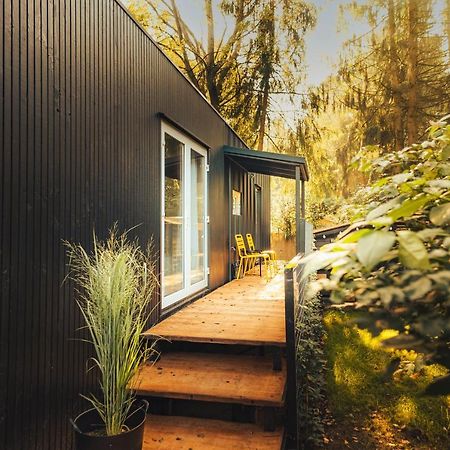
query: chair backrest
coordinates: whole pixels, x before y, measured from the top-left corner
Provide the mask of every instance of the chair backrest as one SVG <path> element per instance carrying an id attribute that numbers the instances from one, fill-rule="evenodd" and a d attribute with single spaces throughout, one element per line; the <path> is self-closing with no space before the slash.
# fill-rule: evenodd
<path id="1" fill-rule="evenodd" d="M 239 256 L 241 257 L 243 256 L 247 256 L 247 253 L 243 237 L 241 234 L 236 234 L 235 237 L 236 244 Z"/>
<path id="2" fill-rule="evenodd" d="M 246 237 L 248 248 L 251 251 L 255 251 L 255 245 L 253 239 L 252 234 L 248 233 L 247 232 Z"/>

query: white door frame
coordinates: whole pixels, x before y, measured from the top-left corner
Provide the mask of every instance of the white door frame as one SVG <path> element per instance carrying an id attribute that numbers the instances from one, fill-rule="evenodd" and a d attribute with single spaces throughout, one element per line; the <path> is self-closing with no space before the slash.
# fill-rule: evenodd
<path id="1" fill-rule="evenodd" d="M 161 307 L 164 309 L 200 291 L 208 286 L 209 263 L 208 240 L 208 150 L 177 129 L 165 122 L 161 122 L 161 243 L 160 248 L 161 270 Z M 183 173 L 183 245 L 183 289 L 166 296 L 164 292 L 164 278 L 165 256 L 164 252 L 165 232 L 164 222 L 165 214 L 165 133 L 180 141 L 183 145 L 182 169 Z M 204 157 L 204 193 L 203 191 L 205 209 L 204 220 L 204 238 L 203 242 L 204 266 L 204 279 L 193 285 L 190 284 L 191 261 L 191 225 L 192 221 L 190 208 L 191 192 L 191 180 L 190 159 L 191 149 Z"/>

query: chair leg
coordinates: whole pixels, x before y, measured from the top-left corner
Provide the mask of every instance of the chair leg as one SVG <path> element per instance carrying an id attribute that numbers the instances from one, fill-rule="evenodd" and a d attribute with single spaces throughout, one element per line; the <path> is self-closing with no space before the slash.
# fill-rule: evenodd
<path id="1" fill-rule="evenodd" d="M 239 265 L 236 278 L 239 279 L 240 277 L 242 267 L 243 263 L 243 259 L 241 258 L 240 257 L 239 264 Z"/>
<path id="2" fill-rule="evenodd" d="M 269 258 L 264 258 L 265 270 L 266 275 L 266 279 L 269 280 L 270 278 L 271 273 L 269 273 L 270 264 L 269 262 Z"/>

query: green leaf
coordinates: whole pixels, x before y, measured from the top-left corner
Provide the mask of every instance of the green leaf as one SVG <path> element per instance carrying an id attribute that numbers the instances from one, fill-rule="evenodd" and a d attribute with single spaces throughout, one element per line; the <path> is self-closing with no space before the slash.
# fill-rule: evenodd
<path id="1" fill-rule="evenodd" d="M 450 283 L 450 271 L 446 270 L 438 272 L 429 275 L 429 278 L 436 282 L 436 283 L 445 284 Z"/>
<path id="2" fill-rule="evenodd" d="M 395 221 L 402 217 L 410 217 L 420 209 L 434 198 L 434 197 L 427 195 L 422 195 L 414 199 L 408 199 L 403 202 L 400 207 L 394 209 L 388 213 L 388 216 L 392 218 L 394 222 Z"/>
<path id="3" fill-rule="evenodd" d="M 419 236 L 414 232 L 407 230 L 397 231 L 397 235 L 399 243 L 399 257 L 401 262 L 405 267 L 413 269 L 420 269 L 425 270 L 431 268 L 427 251 Z"/>
<path id="4" fill-rule="evenodd" d="M 442 244 L 443 247 L 447 249 L 450 249 L 450 237 L 446 237 L 448 238 L 445 238 Z"/>
<path id="5" fill-rule="evenodd" d="M 353 243 L 357 242 L 364 236 L 372 232 L 374 230 L 368 229 L 361 229 L 351 233 L 339 241 L 339 242 L 346 243 Z"/>
<path id="6" fill-rule="evenodd" d="M 450 159 L 450 146 L 449 144 L 445 146 L 442 151 L 442 159 L 445 160 Z"/>
<path id="7" fill-rule="evenodd" d="M 373 232 L 363 237 L 359 240 L 356 253 L 359 261 L 370 271 L 391 249 L 395 242 L 395 234 L 391 232 L 381 231 L 373 231 Z"/>
<path id="8" fill-rule="evenodd" d="M 418 231 L 417 234 L 423 241 L 433 240 L 435 237 L 441 235 L 441 236 L 445 236 L 448 234 L 441 228 L 425 228 L 425 229 Z"/>
<path id="9" fill-rule="evenodd" d="M 409 295 L 412 300 L 416 300 L 424 296 L 429 292 L 430 292 L 432 288 L 432 284 L 431 280 L 426 277 L 422 276 L 407 287 L 407 292 L 411 295 Z"/>
<path id="10" fill-rule="evenodd" d="M 404 183 L 413 176 L 412 175 L 411 173 L 401 173 L 396 175 L 395 174 L 392 178 L 392 181 L 396 184 L 400 184 Z"/>
<path id="11" fill-rule="evenodd" d="M 391 217 L 387 216 L 383 216 L 370 221 L 369 223 L 375 227 L 379 228 L 382 227 L 391 226 L 394 221 Z"/>
<path id="12" fill-rule="evenodd" d="M 432 259 L 437 259 L 447 257 L 448 260 L 448 252 L 445 250 L 441 248 L 440 248 L 438 249 L 431 250 L 431 251 L 429 254 L 429 258 Z"/>
<path id="13" fill-rule="evenodd" d="M 393 199 L 392 199 L 387 202 L 381 204 L 368 213 L 368 214 L 365 220 L 370 221 L 381 216 L 385 214 L 389 211 L 394 208 L 399 204 L 400 204 L 404 197 L 403 196 L 399 196 Z"/>
<path id="14" fill-rule="evenodd" d="M 388 183 L 390 181 L 390 177 L 386 177 L 379 179 L 375 184 L 374 182 L 373 187 L 381 187 Z"/>
<path id="15" fill-rule="evenodd" d="M 442 189 L 450 189 L 450 180 L 446 179 L 435 179 L 437 180 L 432 180 L 428 182 L 428 186 L 429 184 L 430 186 Z"/>
<path id="16" fill-rule="evenodd" d="M 348 255 L 348 251 L 332 252 L 317 251 L 302 259 L 302 261 L 305 265 L 303 273 L 301 278 L 306 278 L 307 276 L 320 270 L 330 265 L 334 262 Z"/>
<path id="17" fill-rule="evenodd" d="M 445 203 L 445 204 L 432 208 L 430 212 L 430 219 L 432 223 L 439 226 L 448 225 L 450 224 L 450 203 Z"/>

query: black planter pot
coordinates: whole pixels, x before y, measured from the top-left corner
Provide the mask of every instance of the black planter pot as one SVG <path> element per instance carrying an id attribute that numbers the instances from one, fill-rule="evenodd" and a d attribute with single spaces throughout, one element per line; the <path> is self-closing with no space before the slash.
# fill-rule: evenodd
<path id="1" fill-rule="evenodd" d="M 74 421 L 75 427 L 75 450 L 142 450 L 145 420 L 148 407 L 148 403 L 145 399 L 140 401 L 135 401 L 131 409 L 129 417 L 125 423 L 130 430 L 119 435 L 111 436 L 98 436 L 89 434 L 97 429 L 102 422 L 101 418 L 95 409 L 89 410 L 79 415 Z"/>

